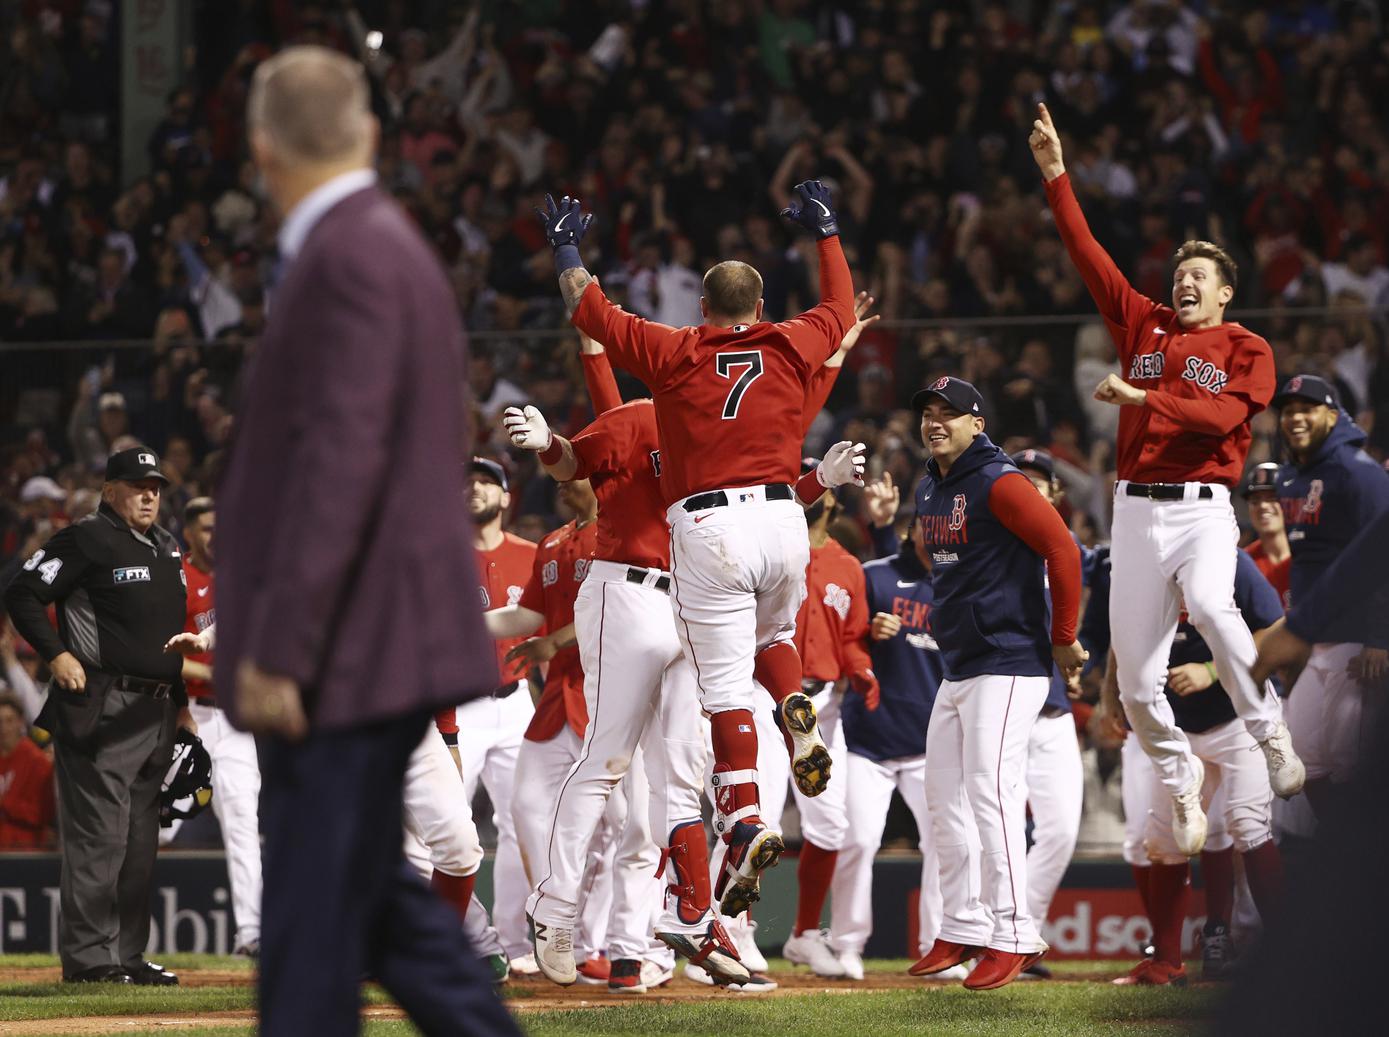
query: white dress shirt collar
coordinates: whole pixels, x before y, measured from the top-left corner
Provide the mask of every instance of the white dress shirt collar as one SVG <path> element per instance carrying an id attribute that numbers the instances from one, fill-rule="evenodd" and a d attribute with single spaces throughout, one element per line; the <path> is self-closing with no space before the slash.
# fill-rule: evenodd
<path id="1" fill-rule="evenodd" d="M 302 198 L 285 217 L 278 233 L 278 244 L 282 261 L 288 262 L 294 259 L 313 228 L 328 211 L 347 197 L 374 184 L 377 178 L 374 169 L 354 169 L 340 174 L 315 188 Z"/>

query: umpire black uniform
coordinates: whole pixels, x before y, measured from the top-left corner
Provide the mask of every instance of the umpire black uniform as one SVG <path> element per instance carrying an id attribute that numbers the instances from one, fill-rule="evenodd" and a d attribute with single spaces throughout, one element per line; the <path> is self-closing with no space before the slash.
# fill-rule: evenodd
<path id="1" fill-rule="evenodd" d="M 153 450 L 138 447 L 109 457 L 99 510 L 57 533 L 27 561 L 5 592 L 4 603 L 18 632 L 32 644 L 54 672 L 40 724 L 54 735 L 62 860 L 59 948 L 65 980 L 176 984 L 177 976 L 142 958 L 149 934 L 152 875 L 158 836 L 158 803 L 162 781 L 171 762 L 177 716 L 186 699 L 181 680 L 181 657 L 163 652 L 166 641 L 184 627 L 185 584 L 179 547 L 171 535 L 155 523 L 164 478 Z M 57 606 L 58 629 L 55 633 L 45 611 L 51 603 Z"/>

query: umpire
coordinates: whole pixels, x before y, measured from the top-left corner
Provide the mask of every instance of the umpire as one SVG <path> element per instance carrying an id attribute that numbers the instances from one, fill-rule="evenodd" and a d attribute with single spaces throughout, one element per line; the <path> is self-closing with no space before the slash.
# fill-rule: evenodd
<path id="1" fill-rule="evenodd" d="M 179 547 L 170 533 L 155 524 L 165 479 L 154 451 L 139 447 L 115 453 L 108 460 L 99 510 L 57 533 L 23 565 L 3 599 L 14 625 L 47 662 L 52 673 L 47 704 L 38 724 L 54 734 L 62 859 L 59 949 L 65 981 L 174 985 L 176 975 L 143 958 L 150 927 L 150 898 L 158 832 L 158 803 L 163 777 L 171 762 L 176 722 L 184 702 L 180 656 L 163 653 L 164 644 L 184 627 L 185 587 Z M 56 605 L 58 628 L 55 632 L 47 617 L 48 605 Z"/>

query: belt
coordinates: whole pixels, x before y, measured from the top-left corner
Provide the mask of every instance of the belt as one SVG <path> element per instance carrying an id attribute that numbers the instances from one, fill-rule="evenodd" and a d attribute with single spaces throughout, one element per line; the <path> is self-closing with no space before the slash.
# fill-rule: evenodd
<path id="1" fill-rule="evenodd" d="M 495 699 L 503 699 L 508 697 L 518 689 L 520 681 L 514 680 L 506 684 L 501 685 L 492 691 L 491 697 Z"/>
<path id="2" fill-rule="evenodd" d="M 625 578 L 627 582 L 637 584 L 645 585 L 651 570 L 638 567 L 628 567 Z M 662 593 L 669 593 L 671 582 L 669 575 L 662 575 L 649 585 Z"/>
<path id="3" fill-rule="evenodd" d="M 203 694 L 201 695 L 189 695 L 190 703 L 212 708 L 219 708 L 217 698 L 215 694 Z"/>
<path id="4" fill-rule="evenodd" d="M 802 680 L 802 692 L 807 695 L 813 696 L 824 691 L 827 686 L 833 685 L 833 681 L 820 680 L 807 678 Z"/>
<path id="5" fill-rule="evenodd" d="M 691 512 L 728 505 L 729 501 L 726 491 L 721 490 L 699 494 L 688 498 L 681 504 L 684 510 Z M 792 500 L 794 496 L 793 488 L 786 484 L 766 484 L 763 488 L 765 500 Z"/>
<path id="6" fill-rule="evenodd" d="M 1040 716 L 1049 720 L 1064 716 L 1070 715 L 1071 711 L 1063 707 L 1048 704 L 1043 707 Z"/>
<path id="7" fill-rule="evenodd" d="M 1125 488 L 1125 495 L 1159 501 L 1180 501 L 1186 499 L 1186 484 L 1144 484 L 1129 482 Z M 1202 485 L 1197 495 L 1198 499 L 1213 499 L 1214 493 L 1210 486 Z"/>
<path id="8" fill-rule="evenodd" d="M 111 687 L 122 691 L 146 694 L 156 699 L 167 699 L 175 686 L 172 682 L 163 682 L 123 675 L 119 675 L 113 679 Z"/>

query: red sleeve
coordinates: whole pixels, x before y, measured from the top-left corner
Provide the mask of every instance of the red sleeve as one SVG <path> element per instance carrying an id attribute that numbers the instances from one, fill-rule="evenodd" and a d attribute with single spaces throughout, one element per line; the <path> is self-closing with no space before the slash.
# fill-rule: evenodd
<path id="1" fill-rule="evenodd" d="M 833 367 L 822 365 L 814 371 L 807 389 L 803 415 L 803 436 L 808 432 L 811 425 L 824 406 L 842 368 L 842 365 Z"/>
<path id="2" fill-rule="evenodd" d="M 1181 424 L 1193 432 L 1215 435 L 1227 435 L 1267 407 L 1276 388 L 1276 371 L 1271 351 L 1267 346 L 1242 350 L 1229 380 L 1220 392 L 1193 398 L 1182 397 L 1160 390 L 1147 390 L 1144 407 Z"/>
<path id="3" fill-rule="evenodd" d="M 844 579 L 850 594 L 850 609 L 842 629 L 841 648 L 841 676 L 850 676 L 872 670 L 872 661 L 866 646 L 869 624 L 866 583 L 861 565 L 853 557 L 845 557 L 844 562 Z"/>
<path id="4" fill-rule="evenodd" d="M 621 405 L 622 399 L 606 353 L 580 355 L 586 385 L 596 414 L 600 415 Z"/>
<path id="5" fill-rule="evenodd" d="M 676 329 L 629 314 L 609 301 L 596 282 L 588 285 L 571 319 L 573 325 L 603 346 L 611 363 L 634 374 L 654 390 L 660 387 L 663 371 L 675 353 L 684 330 Z"/>
<path id="6" fill-rule="evenodd" d="M 989 496 L 989 510 L 1009 530 L 1045 560 L 1052 599 L 1052 644 L 1069 645 L 1076 641 L 1082 582 L 1079 550 L 1067 527 L 1056 510 L 1021 473 L 1009 472 L 995 480 Z"/>
<path id="7" fill-rule="evenodd" d="M 545 613 L 545 594 L 543 582 L 543 571 L 547 558 L 545 551 L 541 550 L 536 553 L 531 573 L 518 603 L 520 607 L 543 614 Z"/>
<path id="8" fill-rule="evenodd" d="M 802 475 L 795 485 L 794 490 L 799 502 L 806 506 L 816 503 L 825 492 L 826 488 L 820 483 L 816 469 Z"/>
<path id="9" fill-rule="evenodd" d="M 459 730 L 456 715 L 456 707 L 448 707 L 438 711 L 435 716 L 435 723 L 439 733 L 446 736 L 451 735 L 457 736 Z"/>
<path id="10" fill-rule="evenodd" d="M 54 818 L 54 790 L 52 778 L 52 762 L 41 753 L 25 754 L 26 758 L 17 762 L 13 785 L 9 793 L 3 800 L 3 815 L 18 826 L 39 831 L 51 824 Z"/>
<path id="11" fill-rule="evenodd" d="M 845 334 L 855 321 L 852 277 L 837 235 L 819 241 L 821 304 L 793 318 L 777 324 L 804 359 L 816 370 L 836 352 Z"/>
<path id="12" fill-rule="evenodd" d="M 635 436 L 636 408 L 649 405 L 633 403 L 603 413 L 574 437 L 571 441 L 577 466 L 573 479 L 577 480 L 586 479 L 597 473 L 616 473 L 630 456 Z"/>
<path id="13" fill-rule="evenodd" d="M 1129 329 L 1137 326 L 1158 308 L 1158 304 L 1135 291 L 1090 231 L 1070 183 L 1068 174 L 1064 173 L 1044 185 L 1059 233 L 1070 256 L 1107 324 L 1121 358 L 1127 360 L 1131 354 Z"/>

